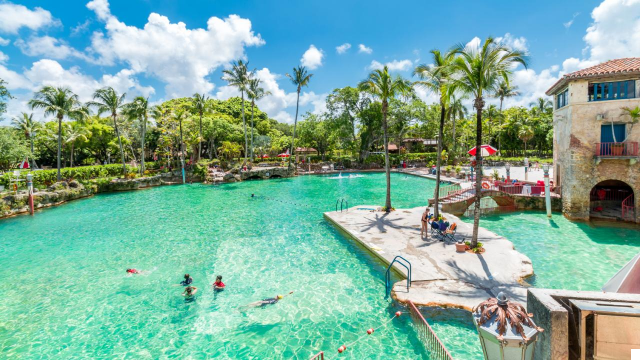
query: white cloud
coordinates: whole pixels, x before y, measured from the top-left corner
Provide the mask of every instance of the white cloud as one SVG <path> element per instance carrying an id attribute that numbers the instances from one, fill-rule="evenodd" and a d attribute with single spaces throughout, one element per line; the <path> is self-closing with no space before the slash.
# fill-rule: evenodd
<path id="1" fill-rule="evenodd" d="M 71 29 L 71 36 L 77 36 L 83 33 L 88 30 L 90 23 L 91 25 L 91 20 L 87 19 L 82 23 L 78 23 L 78 25 L 72 28 Z"/>
<path id="2" fill-rule="evenodd" d="M 496 41 L 508 46 L 512 49 L 526 52 L 528 49 L 526 38 L 522 37 L 513 37 L 510 33 L 506 33 L 503 37 L 496 38 Z M 480 39 L 476 38 L 473 40 L 478 39 L 478 46 L 479 44 L 479 40 Z"/>
<path id="3" fill-rule="evenodd" d="M 336 47 L 336 50 L 338 54 L 342 54 L 349 50 L 351 48 L 351 44 L 349 43 L 345 43 L 341 45 Z"/>
<path id="4" fill-rule="evenodd" d="M 322 66 L 322 61 L 324 54 L 321 49 L 317 49 L 314 45 L 310 45 L 309 49 L 305 51 L 300 61 L 302 65 L 311 69 L 315 69 Z"/>
<path id="5" fill-rule="evenodd" d="M 117 62 L 125 62 L 134 73 L 144 72 L 166 83 L 165 92 L 168 97 L 189 96 L 195 92 L 208 93 L 215 87 L 206 77 L 217 68 L 228 63 L 232 60 L 245 57 L 244 46 L 259 46 L 265 43 L 259 35 L 255 35 L 251 28 L 251 22 L 236 15 L 223 19 L 212 17 L 207 21 L 207 29 L 189 29 L 183 22 L 173 23 L 166 17 L 152 12 L 143 28 L 128 25 L 120 21 L 110 13 L 107 0 L 94 0 L 86 5 L 97 14 L 99 19 L 105 21 L 106 34 L 98 31 L 93 35 L 91 50 L 96 56 L 95 61 L 105 65 L 113 65 Z"/>
<path id="6" fill-rule="evenodd" d="M 27 42 L 19 38 L 14 44 L 25 54 L 29 56 L 45 56 L 46 58 L 57 59 L 64 59 L 70 57 L 76 57 L 86 59 L 84 54 L 69 46 L 64 42 L 49 36 L 41 36 L 43 37 L 32 36 Z"/>
<path id="7" fill-rule="evenodd" d="M 571 20 L 567 21 L 568 22 L 563 23 L 563 26 L 568 29 L 569 28 L 571 27 L 575 20 L 577 16 L 579 16 L 580 13 L 578 12 L 572 16 Z"/>
<path id="8" fill-rule="evenodd" d="M 10 41 L 10 40 L 2 38 L 1 36 L 0 38 L 0 46 L 4 46 L 9 45 Z"/>
<path id="9" fill-rule="evenodd" d="M 587 44 L 587 48 L 590 60 L 601 62 L 612 59 L 627 57 L 637 57 L 640 52 L 640 0 L 605 0 L 597 7 L 592 11 L 593 24 L 588 28 L 584 39 Z"/>
<path id="10" fill-rule="evenodd" d="M 25 27 L 32 30 L 36 30 L 47 26 L 59 24 L 59 21 L 53 18 L 50 12 L 39 7 L 35 7 L 33 11 L 22 5 L 7 3 L 0 3 L 0 32 L 16 34 L 20 28 Z"/>
<path id="11" fill-rule="evenodd" d="M 375 60 L 372 61 L 368 69 L 374 70 L 381 69 L 386 65 L 390 71 L 406 71 L 411 69 L 414 63 L 410 60 L 406 59 L 404 60 L 394 60 L 390 62 L 383 64 Z"/>
<path id="12" fill-rule="evenodd" d="M 373 52 L 372 48 L 368 47 L 363 44 L 359 44 L 358 47 L 359 48 L 358 52 L 361 53 L 371 54 Z"/>
<path id="13" fill-rule="evenodd" d="M 479 37 L 475 37 L 465 45 L 468 48 L 479 48 L 480 44 L 481 41 Z"/>
<path id="14" fill-rule="evenodd" d="M 0 52 L 0 63 L 5 63 L 9 58 L 9 56 L 5 54 L 1 51 Z"/>

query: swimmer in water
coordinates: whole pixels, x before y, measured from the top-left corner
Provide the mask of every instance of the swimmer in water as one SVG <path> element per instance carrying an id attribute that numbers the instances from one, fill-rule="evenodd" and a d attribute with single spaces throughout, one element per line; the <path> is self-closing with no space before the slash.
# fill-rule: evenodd
<path id="1" fill-rule="evenodd" d="M 223 276 L 219 275 L 216 277 L 216 281 L 213 284 L 213 290 L 216 291 L 220 291 L 224 289 L 225 288 L 225 284 L 222 281 L 222 277 Z"/>
<path id="2" fill-rule="evenodd" d="M 252 198 L 256 196 L 252 193 L 251 196 Z"/>
<path id="3" fill-rule="evenodd" d="M 275 304 L 286 296 L 292 294 L 293 292 L 292 290 L 291 292 L 283 296 L 284 295 L 277 295 L 277 296 L 273 298 L 269 298 L 258 301 L 245 305 L 244 309 L 245 308 L 265 307 L 267 305 Z"/>
<path id="4" fill-rule="evenodd" d="M 197 287 L 187 286 L 182 294 L 185 298 L 185 300 L 193 300 L 195 299 L 195 295 L 197 292 Z"/>
<path id="5" fill-rule="evenodd" d="M 185 274 L 184 276 L 184 280 L 180 283 L 181 285 L 186 286 L 190 285 L 193 281 L 189 274 Z"/>
<path id="6" fill-rule="evenodd" d="M 126 272 L 130 274 L 140 274 L 140 271 L 136 270 L 138 269 L 131 268 L 129 269 L 127 269 Z"/>

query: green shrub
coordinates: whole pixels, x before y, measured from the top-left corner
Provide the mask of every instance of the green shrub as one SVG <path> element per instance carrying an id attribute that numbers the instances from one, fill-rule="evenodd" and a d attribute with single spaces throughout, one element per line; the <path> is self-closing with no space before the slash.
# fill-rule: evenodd
<path id="1" fill-rule="evenodd" d="M 61 168 L 61 178 L 64 180 L 76 180 L 80 182 L 86 182 L 92 179 L 110 177 L 117 177 L 122 176 L 122 164 L 111 164 L 107 165 L 100 165 L 69 168 Z M 57 181 L 57 169 L 52 169 L 48 170 L 42 170 L 32 171 L 34 187 L 47 187 Z M 0 176 L 0 185 L 8 187 L 11 181 L 16 179 L 12 172 Z M 21 171 L 19 178 L 26 182 L 26 176 L 30 171 Z M 127 174 L 133 173 L 137 173 L 137 168 L 129 166 L 127 166 Z"/>

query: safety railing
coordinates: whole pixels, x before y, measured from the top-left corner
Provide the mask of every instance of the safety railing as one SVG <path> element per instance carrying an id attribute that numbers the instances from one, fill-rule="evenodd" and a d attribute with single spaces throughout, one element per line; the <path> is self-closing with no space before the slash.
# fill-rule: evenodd
<path id="1" fill-rule="evenodd" d="M 347 200 L 343 198 L 342 199 L 338 199 L 336 202 L 335 209 L 336 213 L 338 210 L 338 205 L 340 205 L 340 212 L 343 212 L 343 207 L 346 212 L 348 212 L 348 208 L 349 208 L 348 204 L 348 200 Z"/>
<path id="2" fill-rule="evenodd" d="M 409 300 L 408 305 L 410 315 L 417 329 L 418 335 L 425 346 L 430 353 L 428 358 L 436 360 L 453 360 L 453 358 L 420 312 L 414 304 Z"/>
<path id="3" fill-rule="evenodd" d="M 410 262 L 401 256 L 397 255 L 393 260 L 388 267 L 385 274 L 385 298 L 388 298 L 390 294 L 392 286 L 391 281 L 391 274 L 390 274 L 393 264 L 397 262 L 400 265 L 404 267 L 407 271 L 407 290 L 408 292 L 411 285 L 411 273 L 412 267 Z"/>
<path id="4" fill-rule="evenodd" d="M 593 188 L 590 193 L 590 201 L 623 201 L 631 195 L 632 196 L 634 195 L 627 190 L 615 188 Z"/>
<path id="5" fill-rule="evenodd" d="M 638 156 L 638 142 L 608 142 L 606 143 L 596 143 L 595 155 L 599 157 L 634 157 Z"/>
<path id="6" fill-rule="evenodd" d="M 438 195 L 439 193 L 439 198 L 445 197 L 449 195 L 462 189 L 460 184 L 453 184 L 449 185 L 441 186 L 439 188 Z M 435 196 L 435 189 L 434 191 L 434 198 Z"/>
<path id="7" fill-rule="evenodd" d="M 324 355 L 323 351 L 322 351 L 318 353 L 309 359 L 310 360 L 324 360 Z"/>
<path id="8" fill-rule="evenodd" d="M 623 200 L 622 205 L 622 210 L 621 215 L 623 220 L 635 220 L 635 216 L 634 195 L 632 194 Z"/>

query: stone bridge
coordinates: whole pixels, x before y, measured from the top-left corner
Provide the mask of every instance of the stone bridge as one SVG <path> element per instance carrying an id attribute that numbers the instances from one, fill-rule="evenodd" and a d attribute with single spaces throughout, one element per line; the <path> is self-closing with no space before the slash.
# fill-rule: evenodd
<path id="1" fill-rule="evenodd" d="M 471 206 L 475 201 L 475 188 L 470 188 L 444 197 L 440 199 L 442 206 L 442 211 L 448 213 L 458 216 L 463 215 L 469 206 Z M 483 189 L 481 192 L 481 198 L 485 198 L 490 197 L 496 202 L 498 206 L 514 206 L 516 197 L 507 193 L 498 190 L 490 189 Z M 433 206 L 435 199 L 429 199 L 429 205 Z"/>
<path id="2" fill-rule="evenodd" d="M 240 176 L 242 181 L 246 180 L 255 179 L 285 178 L 294 176 L 294 169 L 292 168 L 290 169 L 286 167 L 254 167 L 250 170 L 240 172 Z"/>

